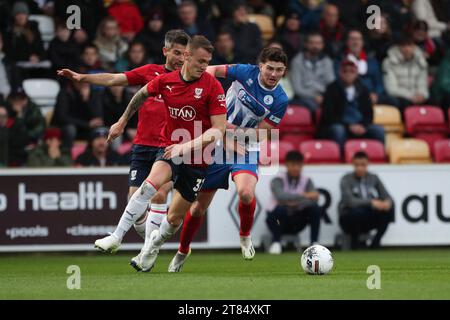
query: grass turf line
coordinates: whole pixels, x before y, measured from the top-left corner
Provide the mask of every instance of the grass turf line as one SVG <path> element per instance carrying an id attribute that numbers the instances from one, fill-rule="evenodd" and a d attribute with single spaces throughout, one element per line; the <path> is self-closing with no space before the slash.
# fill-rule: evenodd
<path id="1" fill-rule="evenodd" d="M 153 271 L 149 273 L 137 273 L 128 264 L 133 253 L 125 253 L 112 256 L 99 253 L 63 255 L 48 254 L 0 255 L 0 299 L 450 299 L 450 249 L 407 249 L 397 250 L 346 252 L 334 252 L 335 265 L 332 273 L 325 276 L 313 276 L 304 274 L 300 266 L 300 254 L 291 252 L 276 256 L 258 253 L 253 261 L 243 261 L 239 251 L 223 253 L 194 251 L 181 274 L 167 274 L 167 268 L 173 253 L 162 252 Z M 65 272 L 69 265 L 78 265 L 81 270 L 81 290 L 68 290 L 65 284 L 69 275 Z M 368 265 L 378 265 L 381 269 L 381 290 L 367 290 L 366 281 L 369 276 L 366 272 Z"/>

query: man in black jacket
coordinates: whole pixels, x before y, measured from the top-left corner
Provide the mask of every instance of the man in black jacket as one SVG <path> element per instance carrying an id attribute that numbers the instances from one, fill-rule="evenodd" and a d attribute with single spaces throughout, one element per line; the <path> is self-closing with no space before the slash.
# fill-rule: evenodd
<path id="1" fill-rule="evenodd" d="M 240 63 L 256 63 L 257 57 L 263 46 L 262 36 L 259 27 L 254 23 L 248 21 L 248 14 L 245 2 L 237 1 L 232 14 L 232 21 L 224 26 L 232 35 L 235 45 L 235 53 L 241 58 Z"/>
<path id="2" fill-rule="evenodd" d="M 345 143 L 348 138 L 366 138 L 378 140 L 384 144 L 384 129 L 380 126 L 373 124 L 373 113 L 372 104 L 369 91 L 358 79 L 358 72 L 356 64 L 349 60 L 344 60 L 340 67 L 339 78 L 328 86 L 324 95 L 323 108 L 320 127 L 320 134 L 322 138 L 330 139 L 336 141 L 343 152 Z"/>

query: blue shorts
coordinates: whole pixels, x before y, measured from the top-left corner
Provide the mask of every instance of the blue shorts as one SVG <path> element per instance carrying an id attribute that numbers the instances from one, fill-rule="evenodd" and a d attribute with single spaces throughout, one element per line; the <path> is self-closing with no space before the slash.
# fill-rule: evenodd
<path id="1" fill-rule="evenodd" d="M 258 165 L 257 160 L 260 154 L 253 152 L 250 156 L 248 153 L 242 161 L 234 161 L 234 163 L 226 163 L 220 164 L 214 163 L 208 166 L 207 171 L 206 179 L 203 185 L 202 190 L 207 192 L 219 189 L 229 189 L 229 175 L 231 174 L 232 179 L 238 174 L 242 173 L 246 173 L 250 174 L 254 176 L 258 179 Z"/>
<path id="2" fill-rule="evenodd" d="M 128 179 L 130 187 L 140 187 L 145 179 L 147 178 L 156 159 L 158 152 L 161 148 L 157 147 L 133 144 L 131 152 L 131 159 L 130 164 L 129 179 Z"/>

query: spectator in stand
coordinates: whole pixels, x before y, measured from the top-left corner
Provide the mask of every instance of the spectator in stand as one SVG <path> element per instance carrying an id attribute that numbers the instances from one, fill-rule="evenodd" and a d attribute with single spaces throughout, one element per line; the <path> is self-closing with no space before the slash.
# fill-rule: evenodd
<path id="1" fill-rule="evenodd" d="M 247 2 L 249 13 L 254 14 L 259 14 L 266 15 L 273 19 L 275 18 L 275 12 L 273 7 L 264 0 L 247 0 Z"/>
<path id="2" fill-rule="evenodd" d="M 304 37 L 301 33 L 304 29 L 300 30 L 301 22 L 298 14 L 293 12 L 286 16 L 285 20 L 283 24 L 275 38 L 282 44 L 288 57 L 289 61 L 301 50 L 304 41 Z"/>
<path id="3" fill-rule="evenodd" d="M 0 103 L 0 168 L 8 166 L 9 150 L 9 138 L 8 117 L 8 112 L 5 106 Z"/>
<path id="4" fill-rule="evenodd" d="M 290 13 L 296 13 L 299 17 L 302 24 L 302 29 L 306 32 L 311 32 L 317 30 L 319 26 L 322 13 L 323 9 L 323 3 L 326 1 L 320 0 L 289 0 L 288 8 Z"/>
<path id="5" fill-rule="evenodd" d="M 339 11 L 340 21 L 345 24 L 345 28 L 355 28 L 361 30 L 366 27 L 366 21 L 368 16 L 366 13 L 366 9 L 365 4 L 368 0 L 327 0 L 328 3 L 336 5 Z"/>
<path id="6" fill-rule="evenodd" d="M 321 21 L 320 22 L 319 30 L 323 37 L 325 42 L 325 51 L 330 57 L 334 59 L 340 55 L 342 51 L 345 29 L 343 25 L 339 20 L 339 11 L 337 6 L 332 4 L 326 4 L 324 7 Z"/>
<path id="7" fill-rule="evenodd" d="M 256 63 L 257 57 L 263 46 L 262 38 L 260 29 L 256 24 L 249 22 L 247 9 L 245 3 L 241 1 L 237 1 L 234 7 L 232 15 L 232 21 L 227 24 L 226 27 L 230 32 L 232 34 L 235 45 L 235 51 L 237 56 L 241 58 L 240 63 Z"/>
<path id="8" fill-rule="evenodd" d="M 132 97 L 132 95 L 122 86 L 112 86 L 106 88 L 102 93 L 101 99 L 102 113 L 105 127 L 109 127 L 116 123 L 123 113 Z M 134 138 L 135 133 L 133 129 L 135 129 L 137 124 L 137 115 L 135 115 L 128 124 L 127 128 L 132 129 L 125 131 L 130 138 Z"/>
<path id="9" fill-rule="evenodd" d="M 377 175 L 368 171 L 368 166 L 369 162 L 367 154 L 363 152 L 357 152 L 353 157 L 353 163 L 354 171 L 345 175 L 341 180 L 340 184 L 341 194 L 341 200 L 339 204 L 339 223 L 344 232 L 351 236 L 352 249 L 356 249 L 367 246 L 365 242 L 361 243 L 358 236 L 375 229 L 376 233 L 370 245 L 370 248 L 379 248 L 381 239 L 387 229 L 388 225 L 392 220 L 395 212 L 392 198 Z"/>
<path id="10" fill-rule="evenodd" d="M 114 166 L 122 164 L 122 158 L 118 153 L 111 149 L 107 142 L 108 132 L 109 132 L 108 128 L 102 127 L 91 130 L 90 139 L 88 145 L 86 149 L 83 153 L 78 156 L 75 162 L 77 166 L 93 166 L 97 167 Z"/>
<path id="11" fill-rule="evenodd" d="M 367 42 L 368 50 L 368 55 L 375 57 L 378 62 L 380 63 L 386 58 L 388 49 L 394 44 L 394 40 L 391 28 L 386 15 L 383 14 L 378 17 L 379 21 L 375 22 L 379 24 L 380 28 L 375 28 L 368 31 L 368 44 Z"/>
<path id="12" fill-rule="evenodd" d="M 97 29 L 99 23 L 107 14 L 103 1 L 104 0 L 56 0 L 58 1 L 53 1 L 54 5 L 55 16 L 63 21 L 66 21 L 70 14 L 67 12 L 67 8 L 72 5 L 76 5 L 80 8 L 81 16 L 81 29 L 74 31 L 74 35 L 79 41 L 84 40 L 80 43 L 84 43 L 94 39 Z"/>
<path id="13" fill-rule="evenodd" d="M 119 58 L 126 52 L 128 48 L 128 44 L 121 38 L 120 33 L 119 27 L 117 21 L 112 17 L 107 17 L 103 19 L 98 28 L 97 35 L 94 44 L 98 47 L 99 51 L 100 59 L 102 63 L 102 66 L 105 70 L 112 71 L 114 65 Z"/>
<path id="14" fill-rule="evenodd" d="M 3 50 L 3 38 L 0 32 L 0 104 L 4 102 L 11 91 L 11 86 L 9 80 L 9 66 L 5 57 L 5 53 L 1 50 Z"/>
<path id="15" fill-rule="evenodd" d="M 363 84 L 358 77 L 358 67 L 352 60 L 343 60 L 340 67 L 339 78 L 327 87 L 324 96 L 323 109 L 320 126 L 319 135 L 326 139 L 330 139 L 335 141 L 340 146 L 341 152 L 343 152 L 345 143 L 348 138 L 363 138 L 376 139 L 384 144 L 384 129 L 380 126 L 373 124 L 373 107 L 369 91 Z"/>
<path id="16" fill-rule="evenodd" d="M 304 52 L 300 52 L 291 62 L 290 75 L 292 85 L 296 96 L 292 102 L 307 107 L 312 113 L 323 103 L 323 94 L 328 85 L 335 80 L 335 76 L 333 68 L 333 63 L 331 59 L 323 53 L 324 45 L 323 38 L 320 33 L 310 33 L 307 37 Z"/>
<path id="17" fill-rule="evenodd" d="M 364 46 L 364 38 L 362 32 L 356 29 L 352 29 L 347 32 L 346 45 L 343 54 L 340 59 L 337 59 L 335 64 L 336 68 L 336 75 L 339 71 L 339 66 L 341 61 L 346 59 L 352 61 L 357 65 L 358 69 L 359 78 L 362 82 L 369 90 L 371 99 L 373 104 L 392 104 L 393 100 L 385 94 L 380 64 L 375 58 L 368 56 Z"/>
<path id="18" fill-rule="evenodd" d="M 436 67 L 442 59 L 442 55 L 443 51 L 441 45 L 441 41 L 437 41 L 429 37 L 428 32 L 428 23 L 425 21 L 417 20 L 412 24 L 411 29 L 411 33 L 415 44 L 421 49 L 424 54 L 427 61 L 429 67 Z"/>
<path id="19" fill-rule="evenodd" d="M 429 31 L 429 36 L 432 38 L 440 38 L 443 32 L 448 30 L 450 25 L 448 21 L 447 22 L 439 21 L 436 16 L 434 9 L 430 0 L 414 0 L 412 3 L 412 11 L 416 19 L 425 21 L 428 23 Z"/>
<path id="20" fill-rule="evenodd" d="M 46 128 L 44 135 L 44 141 L 31 151 L 28 157 L 28 166 L 33 167 L 64 167 L 72 165 L 72 160 L 70 155 L 68 151 L 61 148 L 61 130 L 58 128 Z"/>
<path id="21" fill-rule="evenodd" d="M 162 11 L 157 10 L 153 10 L 149 15 L 143 28 L 139 34 L 137 35 L 135 40 L 143 43 L 147 51 L 148 55 L 150 59 L 150 63 L 163 64 L 165 60 L 161 50 L 164 44 L 165 31 L 163 27 L 164 23 Z"/>
<path id="22" fill-rule="evenodd" d="M 450 32 L 447 32 L 443 37 L 446 48 L 444 57 L 441 61 L 438 67 L 431 89 L 431 95 L 434 103 L 441 106 L 444 110 L 447 116 L 447 111 L 450 107 Z"/>
<path id="23" fill-rule="evenodd" d="M 146 50 L 143 43 L 135 41 L 129 44 L 130 45 L 125 57 L 119 59 L 115 66 L 116 72 L 122 72 L 136 68 L 144 65 L 148 63 L 147 55 Z"/>
<path id="24" fill-rule="evenodd" d="M 33 63 L 37 63 L 45 57 L 45 51 L 37 23 L 29 20 L 29 9 L 25 2 L 15 2 L 12 9 L 13 22 L 12 29 L 7 34 L 5 41 L 5 47 L 6 53 L 9 59 L 16 62 L 21 61 L 25 61 Z"/>
<path id="25" fill-rule="evenodd" d="M 120 34 L 130 42 L 133 40 L 136 35 L 140 32 L 143 27 L 143 20 L 140 12 L 138 8 L 132 1 L 128 0 L 114 0 L 107 10 L 109 15 L 113 17 L 117 21 L 120 28 Z"/>
<path id="26" fill-rule="evenodd" d="M 60 21 L 55 24 L 56 33 L 55 34 L 55 38 L 50 42 L 48 51 L 49 55 L 49 58 L 52 63 L 53 69 L 57 70 L 63 68 L 76 68 L 80 54 L 80 48 L 71 38 L 71 31 L 67 29 L 65 22 Z"/>
<path id="27" fill-rule="evenodd" d="M 27 155 L 25 150 L 29 143 L 29 139 L 25 125 L 23 121 L 17 121 L 13 118 L 9 118 L 8 109 L 4 106 L 0 104 L 0 167 L 11 166 L 20 166 L 26 163 Z"/>
<path id="28" fill-rule="evenodd" d="M 99 92 L 92 90 L 88 83 L 69 82 L 65 88 L 62 88 L 58 95 L 53 117 L 52 121 L 52 125 L 62 129 L 64 146 L 70 148 L 75 139 L 80 139 L 87 140 L 89 136 L 89 131 L 93 128 L 103 126 L 102 112 Z"/>
<path id="29" fill-rule="evenodd" d="M 230 32 L 225 30 L 222 30 L 217 34 L 215 44 L 214 42 L 215 49 L 211 63 L 211 65 L 235 64 L 239 63 L 239 57 L 237 57 L 234 49 L 235 45 L 232 36 Z M 219 81 L 224 89 L 225 93 L 231 85 L 232 81 L 225 78 L 218 78 Z"/>
<path id="30" fill-rule="evenodd" d="M 397 39 L 405 32 L 405 27 L 411 25 L 414 19 L 414 15 L 412 11 L 412 2 L 415 0 L 397 0 L 393 1 L 377 0 L 371 0 L 367 5 L 375 4 L 381 6 L 381 12 L 387 14 L 389 23 L 395 41 Z"/>
<path id="31" fill-rule="evenodd" d="M 41 138 L 44 132 L 46 126 L 44 118 L 39 107 L 31 101 L 25 93 L 22 88 L 18 88 L 17 90 L 11 93 L 8 99 L 9 104 L 12 117 L 16 122 L 22 122 L 26 128 L 30 144 L 34 144 L 38 142 Z"/>
<path id="32" fill-rule="evenodd" d="M 272 205 L 268 213 L 266 221 L 268 227 L 272 235 L 272 243 L 269 249 L 269 253 L 274 254 L 281 254 L 282 250 L 281 241 L 282 234 L 288 234 L 297 233 L 304 229 L 308 224 L 311 226 L 310 239 L 310 244 L 317 244 L 319 235 L 320 223 L 322 211 L 318 204 L 319 194 L 310 178 L 302 174 L 303 166 L 303 155 L 296 151 L 290 151 L 286 156 L 285 163 L 287 171 L 279 174 L 271 180 L 271 188 L 273 196 Z"/>
<path id="33" fill-rule="evenodd" d="M 102 68 L 99 53 L 99 51 L 96 45 L 92 44 L 85 44 L 87 45 L 83 47 L 81 55 L 81 63 L 80 70 L 84 73 L 96 73 L 105 72 Z"/>
<path id="34" fill-rule="evenodd" d="M 429 96 L 428 83 L 428 66 L 424 54 L 414 43 L 410 37 L 404 37 L 396 45 L 389 49 L 387 58 L 383 62 L 384 83 L 388 94 L 392 97 L 396 99 L 396 104 L 402 112 L 407 106 L 414 105 L 419 105 L 425 103 Z"/>
<path id="35" fill-rule="evenodd" d="M 176 24 L 175 27 L 183 30 L 190 36 L 192 36 L 200 34 L 206 37 L 211 41 L 214 39 L 213 27 L 212 26 L 207 19 L 199 19 L 198 14 L 198 10 L 197 6 L 194 2 L 189 0 L 184 0 L 186 1 L 182 1 L 178 8 L 178 16 L 179 24 Z"/>

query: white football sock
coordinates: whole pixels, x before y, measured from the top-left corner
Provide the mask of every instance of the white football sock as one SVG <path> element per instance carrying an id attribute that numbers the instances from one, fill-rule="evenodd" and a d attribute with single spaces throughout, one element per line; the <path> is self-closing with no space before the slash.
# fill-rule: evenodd
<path id="1" fill-rule="evenodd" d="M 154 204 L 152 203 L 150 207 L 150 211 L 149 211 L 146 223 L 146 237 L 150 235 L 153 230 L 159 229 L 163 220 L 167 215 L 167 204 Z"/>
<path id="2" fill-rule="evenodd" d="M 166 216 L 166 218 L 161 222 L 160 231 L 160 235 L 155 239 L 154 243 L 159 246 L 161 246 L 164 242 L 170 238 L 178 231 L 182 224 L 175 226 L 169 223 Z"/>
<path id="3" fill-rule="evenodd" d="M 144 181 L 140 188 L 136 191 L 130 199 L 123 213 L 115 231 L 113 233 L 119 240 L 121 242 L 125 234 L 133 225 L 147 210 L 148 204 L 149 206 L 149 201 L 157 191 L 148 181 Z"/>

